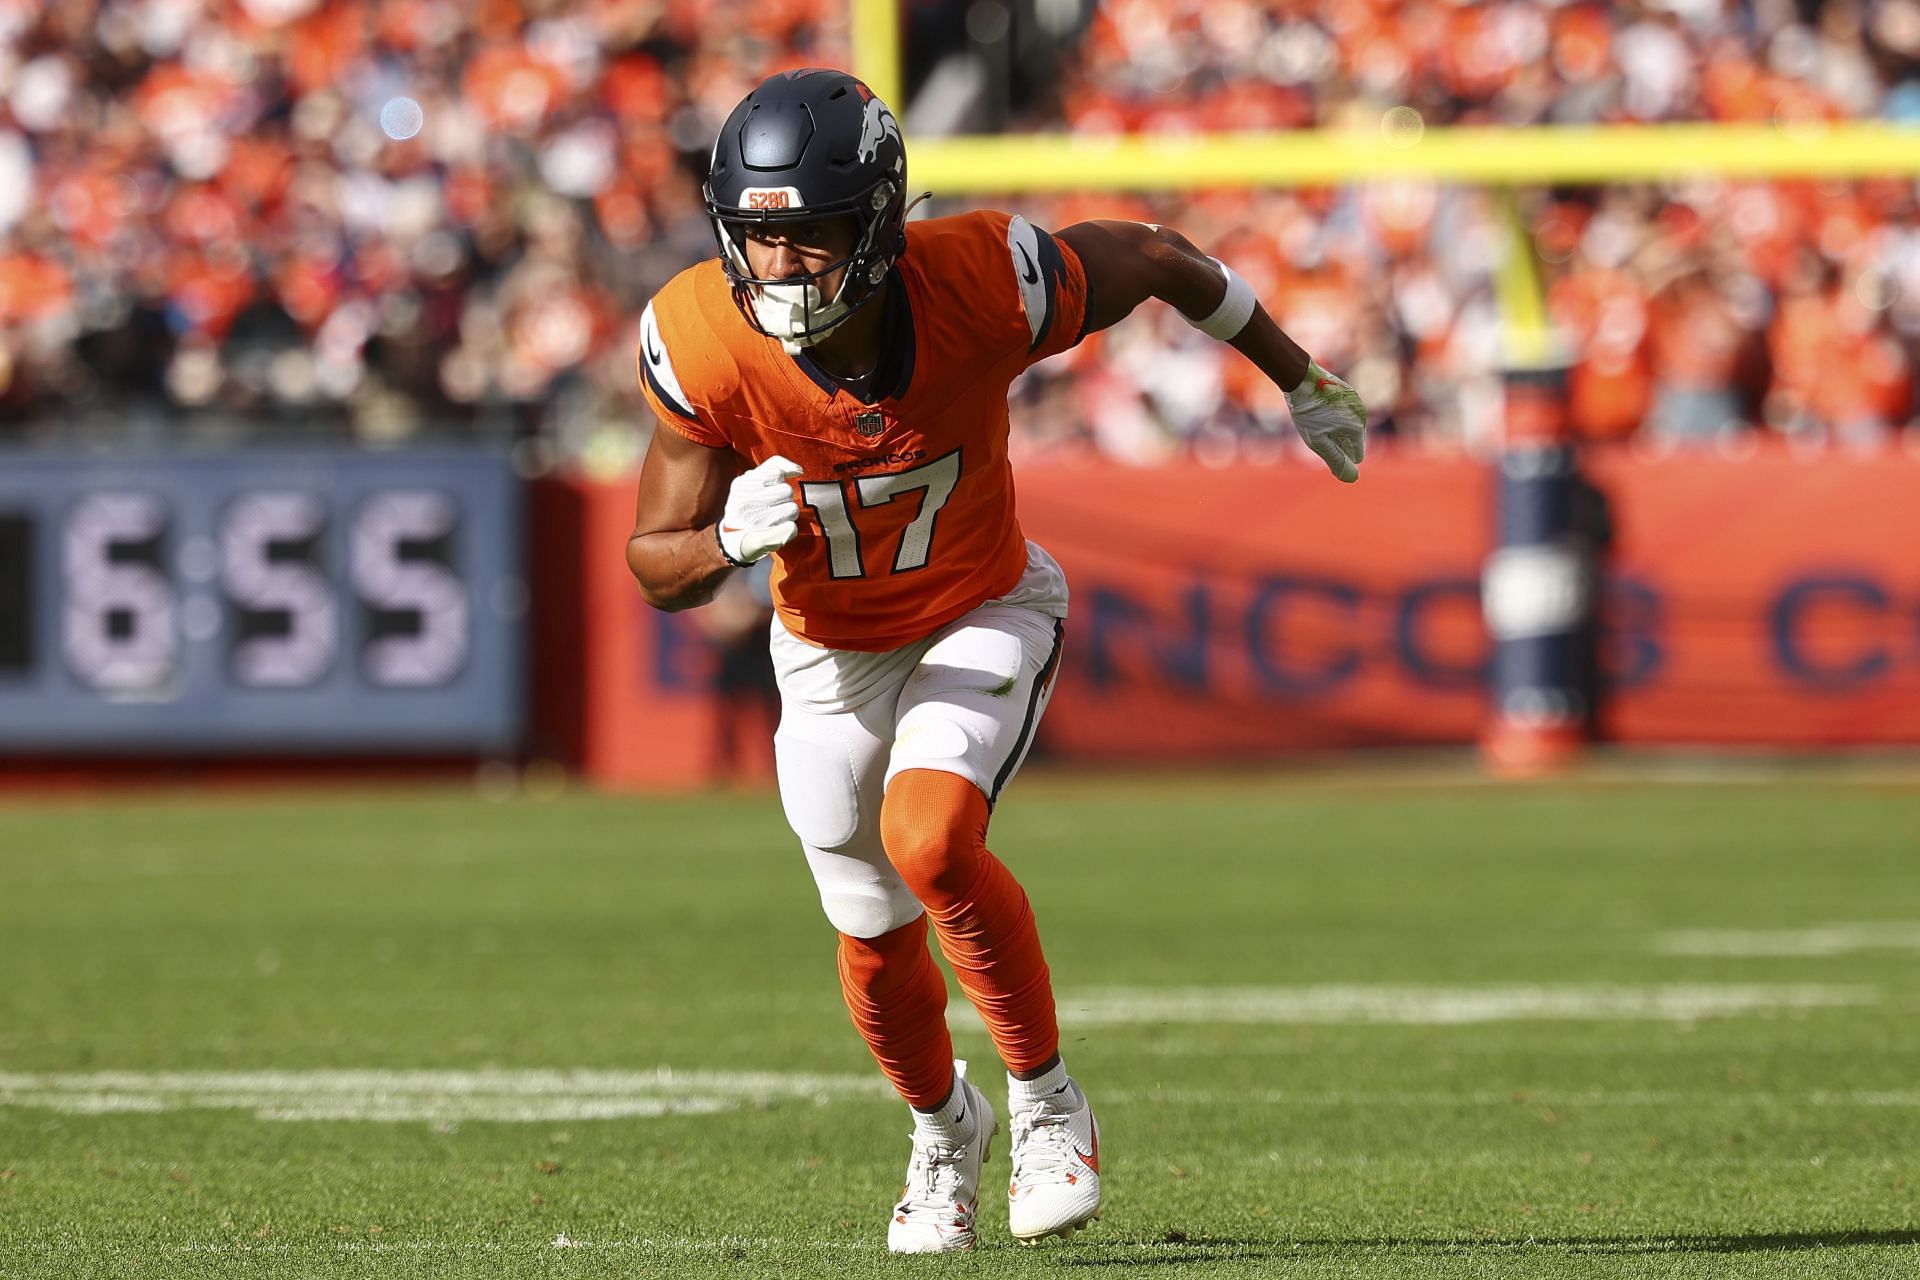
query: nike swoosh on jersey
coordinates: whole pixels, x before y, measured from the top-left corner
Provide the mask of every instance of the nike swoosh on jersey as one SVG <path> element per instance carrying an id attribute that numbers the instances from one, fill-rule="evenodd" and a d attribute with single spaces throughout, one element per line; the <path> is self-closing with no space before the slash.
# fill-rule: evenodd
<path id="1" fill-rule="evenodd" d="M 1023 262 L 1022 278 L 1028 283 L 1036 283 L 1039 278 L 1037 268 L 1023 244 L 1017 246 Z"/>
<path id="2" fill-rule="evenodd" d="M 651 303 L 649 313 L 642 319 L 642 352 L 644 360 L 640 370 L 650 390 L 672 411 L 688 421 L 699 421 L 679 385 L 671 364 L 667 361 L 664 346 L 659 344 L 654 326 L 651 322 Z"/>

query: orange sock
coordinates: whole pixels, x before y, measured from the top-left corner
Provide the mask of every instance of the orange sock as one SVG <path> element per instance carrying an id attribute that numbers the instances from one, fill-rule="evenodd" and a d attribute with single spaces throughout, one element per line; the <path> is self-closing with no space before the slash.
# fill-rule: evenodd
<path id="1" fill-rule="evenodd" d="M 840 935 L 838 963 L 843 995 L 854 1023 L 887 1078 L 910 1105 L 929 1111 L 945 1102 L 953 1086 L 953 1049 L 944 1016 L 947 999 L 947 986 L 927 947 L 927 920 L 925 916 L 871 940 Z"/>
<path id="2" fill-rule="evenodd" d="M 942 950 L 981 1017 L 1009 1070 L 1018 1073 L 1035 1070 L 1057 1053 L 1058 1032 L 1049 972 L 1027 897 L 1011 873 L 984 845 L 989 817 L 988 800 L 972 782 L 944 771 L 915 769 L 899 773 L 888 787 L 881 810 L 881 835 L 888 857 L 909 888 L 926 905 Z"/>

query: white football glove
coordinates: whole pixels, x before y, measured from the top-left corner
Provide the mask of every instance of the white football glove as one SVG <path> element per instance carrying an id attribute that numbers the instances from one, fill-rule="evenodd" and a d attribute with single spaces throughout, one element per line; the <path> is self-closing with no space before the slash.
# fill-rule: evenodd
<path id="1" fill-rule="evenodd" d="M 1325 461 L 1333 475 L 1346 484 L 1358 480 L 1358 465 L 1365 456 L 1366 409 L 1357 393 L 1351 386 L 1310 359 L 1307 374 L 1298 387 L 1285 394 L 1294 424 L 1308 446 Z"/>
<path id="2" fill-rule="evenodd" d="M 787 543 L 797 532 L 799 510 L 790 481 L 804 472 L 802 467 L 783 457 L 775 456 L 733 479 L 716 534 L 724 556 L 737 567 L 751 564 Z"/>

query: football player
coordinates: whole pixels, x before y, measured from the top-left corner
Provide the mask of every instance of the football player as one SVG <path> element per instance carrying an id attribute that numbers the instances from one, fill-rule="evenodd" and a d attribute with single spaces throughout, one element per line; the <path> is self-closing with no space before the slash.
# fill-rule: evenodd
<path id="1" fill-rule="evenodd" d="M 675 276 L 643 311 L 638 358 L 643 393 L 660 421 L 640 477 L 628 563 L 650 605 L 671 611 L 704 603 L 728 573 L 774 556 L 772 644 L 783 710 L 774 744 L 781 797 L 838 938 L 839 981 L 854 1024 L 913 1114 L 912 1157 L 887 1233 L 893 1252 L 945 1252 L 974 1246 L 981 1165 L 999 1127 L 994 1106 L 951 1057 L 945 980 L 929 954 L 928 925 L 1009 1070 L 1010 1229 L 1023 1242 L 1068 1234 L 1100 1214 L 1102 1152 L 1093 1110 L 1061 1060 L 1050 976 L 1026 894 L 985 843 L 992 808 L 1025 758 L 1059 672 L 1069 593 L 1059 565 L 1020 533 L 1008 456 L 1008 384 L 1025 369 L 1158 297 L 1211 337 L 1231 343 L 1286 392 L 1297 429 L 1341 481 L 1357 480 L 1366 414 L 1354 390 L 1316 364 L 1272 322 L 1241 278 L 1166 226 L 1095 220 L 1050 233 L 1015 215 L 982 211 L 909 223 L 906 156 L 895 116 L 860 80 L 835 70 L 805 69 L 772 75 L 739 103 L 719 131 L 704 195 L 719 254 Z"/>

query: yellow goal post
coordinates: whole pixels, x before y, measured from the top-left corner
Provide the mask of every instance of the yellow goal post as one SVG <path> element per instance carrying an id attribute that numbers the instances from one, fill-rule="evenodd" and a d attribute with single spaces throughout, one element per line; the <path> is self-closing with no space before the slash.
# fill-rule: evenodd
<path id="1" fill-rule="evenodd" d="M 1415 178 L 1508 188 L 1518 184 L 1639 182 L 1709 175 L 1722 178 L 1843 179 L 1920 176 L 1920 128 L 1870 121 L 1789 120 L 1754 124 L 1689 123 L 1585 126 L 1427 126 L 1411 108 L 1397 107 L 1364 126 L 1287 131 L 1094 135 L 1042 133 L 909 138 L 912 184 L 940 195 L 1327 186 Z M 1528 365 L 1552 358 L 1532 249 L 1508 195 L 1510 236 L 1497 284 L 1513 362 Z M 900 0 L 849 0 L 855 69 L 882 99 L 904 110 L 900 41 Z"/>
<path id="2" fill-rule="evenodd" d="M 1480 185 L 1629 182 L 1711 174 L 1724 177 L 1837 179 L 1920 175 L 1920 128 L 1870 121 L 1791 120 L 1753 124 L 1698 123 L 1588 126 L 1425 126 L 1410 108 L 1395 108 L 1378 121 L 1356 128 L 1266 132 L 1133 135 L 1017 134 L 910 139 L 913 181 L 940 194 L 1053 192 L 1336 185 L 1414 177 Z M 903 110 L 899 0 L 849 0 L 854 67 L 881 98 Z"/>

